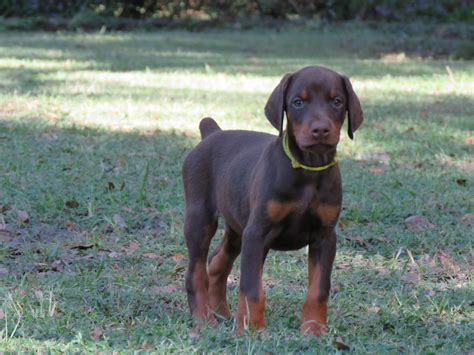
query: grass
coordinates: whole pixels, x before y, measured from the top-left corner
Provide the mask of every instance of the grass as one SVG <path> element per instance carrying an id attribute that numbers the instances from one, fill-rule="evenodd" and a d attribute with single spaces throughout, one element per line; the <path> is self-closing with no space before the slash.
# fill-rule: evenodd
<path id="1" fill-rule="evenodd" d="M 356 353 L 466 353 L 474 349 L 472 329 L 474 285 L 471 277 L 473 250 L 473 160 L 474 62 L 426 58 L 394 51 L 391 45 L 397 41 L 398 33 L 376 30 L 363 25 L 327 27 L 311 31 L 210 31 L 195 33 L 175 31 L 96 34 L 2 32 L 0 40 L 0 350 L 29 352 L 118 351 L 261 353 L 339 353 L 334 341 L 337 336 Z M 201 116 L 212 115 L 224 129 L 248 129 L 275 132 L 263 116 L 263 107 L 270 92 L 284 73 L 312 64 L 322 64 L 349 75 L 362 102 L 366 119 L 353 141 L 343 136 L 339 151 L 344 193 L 329 319 L 329 333 L 319 338 L 301 337 L 298 332 L 299 318 L 306 287 L 306 251 L 269 253 L 263 277 L 267 294 L 267 330 L 262 333 L 234 338 L 232 321 L 194 333 L 182 284 L 187 255 L 182 234 L 183 208 L 180 168 L 184 155 L 199 141 L 197 126 Z M 229 289 L 231 305 L 236 306 L 238 266 L 231 275 Z M 432 225 L 409 227 L 403 222 L 410 216 L 424 216 Z M 434 39 L 423 33 L 405 39 L 415 44 Z"/>

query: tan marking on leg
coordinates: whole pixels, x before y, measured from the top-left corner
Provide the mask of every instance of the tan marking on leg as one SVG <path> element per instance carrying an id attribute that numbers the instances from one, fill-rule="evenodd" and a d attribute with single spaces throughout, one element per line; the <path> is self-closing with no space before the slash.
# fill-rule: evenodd
<path id="1" fill-rule="evenodd" d="M 265 297 L 262 280 L 262 268 L 259 272 L 258 296 L 258 300 L 253 300 L 240 291 L 239 294 L 238 304 L 236 318 L 236 335 L 241 335 L 244 330 L 259 330 L 265 328 L 264 310 L 265 306 Z"/>
<path id="2" fill-rule="evenodd" d="M 208 299 L 208 291 L 209 281 L 206 269 L 206 264 L 202 262 L 198 262 L 195 266 L 192 283 L 195 293 L 196 306 L 193 312 L 192 316 L 197 320 L 203 320 L 207 321 L 211 324 L 216 324 L 216 320 L 211 311 L 209 306 Z"/>
<path id="3" fill-rule="evenodd" d="M 231 313 L 227 301 L 227 278 L 232 268 L 232 265 L 235 259 L 228 254 L 225 250 L 225 245 L 222 245 L 218 253 L 213 257 L 209 266 L 209 304 L 212 310 L 217 313 L 226 318 L 231 318 Z"/>
<path id="4" fill-rule="evenodd" d="M 254 301 L 247 297 L 240 291 L 239 295 L 237 314 L 236 334 L 241 335 L 244 330 L 259 330 L 265 328 L 264 310 L 265 306 L 265 297 L 262 290 L 261 294 L 259 294 L 258 300 Z"/>
<path id="5" fill-rule="evenodd" d="M 319 264 L 315 266 L 310 262 L 308 266 L 308 275 L 309 283 L 307 297 L 303 306 L 301 324 L 300 330 L 302 334 L 312 334 L 318 336 L 326 330 L 327 318 L 327 301 L 322 302 L 318 300 L 320 291 L 321 273 Z"/>

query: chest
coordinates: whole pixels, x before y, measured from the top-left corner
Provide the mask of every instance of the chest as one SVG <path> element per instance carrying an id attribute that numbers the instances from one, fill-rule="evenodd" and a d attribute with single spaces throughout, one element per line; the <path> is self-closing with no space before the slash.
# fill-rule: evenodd
<path id="1" fill-rule="evenodd" d="M 273 234 L 271 248 L 285 250 L 298 249 L 310 243 L 319 237 L 322 229 L 332 228 L 336 225 L 339 215 L 341 207 L 341 198 L 340 189 L 334 189 L 331 191 L 322 191 L 312 186 L 305 186 L 300 193 L 292 199 L 286 200 L 270 199 L 267 204 L 267 215 L 273 226 L 272 230 Z"/>
<path id="2" fill-rule="evenodd" d="M 276 197 L 269 199 L 266 205 L 266 212 L 270 221 L 274 223 L 279 223 L 289 219 L 294 223 L 305 222 L 309 220 L 317 220 L 323 226 L 334 226 L 339 215 L 342 200 L 340 184 L 337 181 L 330 185 L 319 188 L 314 184 L 308 184 L 303 186 L 292 194 L 287 195 L 283 198 Z"/>

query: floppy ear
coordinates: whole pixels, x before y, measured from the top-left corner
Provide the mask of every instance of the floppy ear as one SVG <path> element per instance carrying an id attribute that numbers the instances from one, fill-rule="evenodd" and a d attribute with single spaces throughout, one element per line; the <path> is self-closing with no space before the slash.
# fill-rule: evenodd
<path id="1" fill-rule="evenodd" d="M 279 131 L 279 135 L 282 136 L 283 130 L 283 122 L 285 107 L 285 97 L 286 91 L 292 74 L 285 74 L 278 85 L 277 85 L 268 99 L 264 109 L 266 117 L 275 128 Z"/>
<path id="2" fill-rule="evenodd" d="M 353 134 L 359 127 L 362 123 L 364 118 L 363 117 L 363 112 L 361 107 L 360 102 L 357 96 L 353 90 L 350 80 L 346 76 L 342 76 L 346 92 L 347 98 L 348 125 L 348 134 L 351 139 L 353 139 Z"/>

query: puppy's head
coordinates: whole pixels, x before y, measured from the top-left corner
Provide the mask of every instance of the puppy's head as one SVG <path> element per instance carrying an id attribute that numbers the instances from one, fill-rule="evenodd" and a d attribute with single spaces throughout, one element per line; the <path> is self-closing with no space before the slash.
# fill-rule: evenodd
<path id="1" fill-rule="evenodd" d="M 348 135 L 352 139 L 354 133 L 363 121 L 363 114 L 359 100 L 348 78 L 324 67 L 312 66 L 302 69 L 292 74 L 286 74 L 270 96 L 265 107 L 265 114 L 274 127 L 282 134 L 284 112 L 286 112 L 288 121 L 288 133 L 294 138 L 300 150 L 312 152 L 318 152 L 335 147 L 339 141 L 340 131 L 347 111 L 348 115 Z"/>

